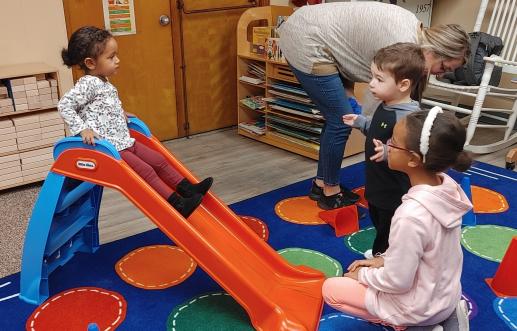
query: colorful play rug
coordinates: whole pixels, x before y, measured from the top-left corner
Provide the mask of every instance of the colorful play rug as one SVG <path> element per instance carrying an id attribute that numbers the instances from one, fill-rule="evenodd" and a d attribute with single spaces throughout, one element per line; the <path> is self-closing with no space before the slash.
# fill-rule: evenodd
<path id="1" fill-rule="evenodd" d="M 152 230 L 135 236 L 104 245 L 94 254 L 80 254 L 51 274 L 49 281 L 50 298 L 38 307 L 23 302 L 18 298 L 19 286 L 19 273 L 0 280 L 0 330 L 114 330 L 170 330 L 181 331 L 204 330 L 253 330 L 244 310 L 227 294 L 183 251 L 158 230 Z M 466 175 L 470 178 L 476 213 L 477 226 L 463 228 L 462 244 L 464 248 L 463 291 L 470 308 L 471 330 L 517 330 L 517 299 L 497 297 L 485 282 L 485 278 L 493 277 L 512 238 L 517 235 L 517 173 L 477 162 Z M 365 209 L 360 208 L 359 213 L 365 215 L 360 221 L 360 230 L 345 237 L 336 237 L 333 229 L 318 218 L 318 210 L 314 202 L 304 197 L 310 187 L 310 179 L 235 204 L 230 207 L 264 240 L 265 240 L 285 258 L 295 264 L 304 264 L 320 270 L 328 276 L 340 276 L 349 264 L 371 246 L 374 232 Z M 383 330 L 384 328 L 338 312 L 325 305 L 319 330 Z M 342 184 L 360 191 L 364 181 L 363 163 L 342 169 L 341 175 Z M 452 171 L 452 176 L 459 181 L 464 175 Z"/>

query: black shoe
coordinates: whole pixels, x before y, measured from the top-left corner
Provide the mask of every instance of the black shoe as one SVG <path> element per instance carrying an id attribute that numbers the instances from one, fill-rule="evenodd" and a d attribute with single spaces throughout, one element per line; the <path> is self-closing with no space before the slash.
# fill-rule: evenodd
<path id="1" fill-rule="evenodd" d="M 310 193 L 309 192 L 309 197 L 311 200 L 318 201 L 323 194 L 323 188 L 319 187 L 314 180 L 313 180 Z M 360 200 L 360 196 L 359 195 L 351 191 L 347 188 L 344 186 L 340 185 L 341 192 L 347 199 L 353 203 L 355 203 Z"/>
<path id="2" fill-rule="evenodd" d="M 327 210 L 335 209 L 347 206 L 352 205 L 355 203 L 353 202 L 347 198 L 343 192 L 341 192 L 334 195 L 329 196 L 321 195 L 319 200 L 318 201 L 317 205 L 322 209 Z"/>
<path id="3" fill-rule="evenodd" d="M 318 201 L 323 194 L 323 188 L 318 186 L 315 181 L 313 179 L 311 189 L 309 195 L 308 195 L 311 200 Z"/>
<path id="4" fill-rule="evenodd" d="M 213 177 L 209 177 L 198 183 L 194 184 L 191 183 L 185 178 L 177 185 L 176 190 L 180 195 L 186 198 L 191 197 L 197 194 L 205 195 L 212 185 L 213 181 Z"/>
<path id="5" fill-rule="evenodd" d="M 200 194 L 196 194 L 191 197 L 185 198 L 182 197 L 175 192 L 166 200 L 178 211 L 178 212 L 182 214 L 184 218 L 188 218 L 192 213 L 201 203 L 203 196 Z"/>

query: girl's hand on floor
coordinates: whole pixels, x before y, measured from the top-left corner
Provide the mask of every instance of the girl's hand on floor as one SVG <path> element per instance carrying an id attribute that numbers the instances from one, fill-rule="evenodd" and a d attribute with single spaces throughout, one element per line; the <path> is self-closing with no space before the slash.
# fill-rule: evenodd
<path id="1" fill-rule="evenodd" d="M 370 160 L 373 161 L 379 162 L 384 161 L 385 149 L 384 145 L 381 140 L 373 139 L 374 146 L 375 144 L 374 151 L 377 153 L 370 157 Z"/>
<path id="2" fill-rule="evenodd" d="M 355 120 L 357 119 L 358 115 L 354 114 L 345 114 L 347 115 L 343 115 L 342 119 L 343 119 L 344 124 L 351 126 L 353 125 Z"/>
<path id="3" fill-rule="evenodd" d="M 84 129 L 84 130 L 80 132 L 81 138 L 82 136 L 83 143 L 90 145 L 95 146 L 95 143 L 94 138 L 99 138 L 99 137 L 93 130 L 89 129 Z"/>
<path id="4" fill-rule="evenodd" d="M 379 256 L 372 259 L 364 260 L 357 260 L 352 263 L 348 268 L 347 271 L 352 272 L 361 267 L 366 267 L 379 268 L 384 266 L 384 261 L 383 257 Z"/>

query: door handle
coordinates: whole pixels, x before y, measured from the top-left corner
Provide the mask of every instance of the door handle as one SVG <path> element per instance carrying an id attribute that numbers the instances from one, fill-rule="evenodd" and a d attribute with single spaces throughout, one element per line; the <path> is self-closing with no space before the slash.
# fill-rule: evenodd
<path id="1" fill-rule="evenodd" d="M 161 15 L 159 18 L 159 24 L 162 26 L 166 26 L 170 24 L 171 22 L 171 20 L 169 16 L 167 15 Z"/>

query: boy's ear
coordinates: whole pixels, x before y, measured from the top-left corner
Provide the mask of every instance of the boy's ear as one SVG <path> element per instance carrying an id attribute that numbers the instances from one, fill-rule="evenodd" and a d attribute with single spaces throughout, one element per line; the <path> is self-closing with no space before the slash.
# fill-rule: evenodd
<path id="1" fill-rule="evenodd" d="M 87 57 L 84 61 L 85 66 L 90 70 L 94 70 L 96 66 L 96 63 L 94 59 L 93 58 Z"/>
<path id="2" fill-rule="evenodd" d="M 401 92 L 405 92 L 409 90 L 411 87 L 411 81 L 408 79 L 403 79 L 397 84 L 399 89 Z"/>

